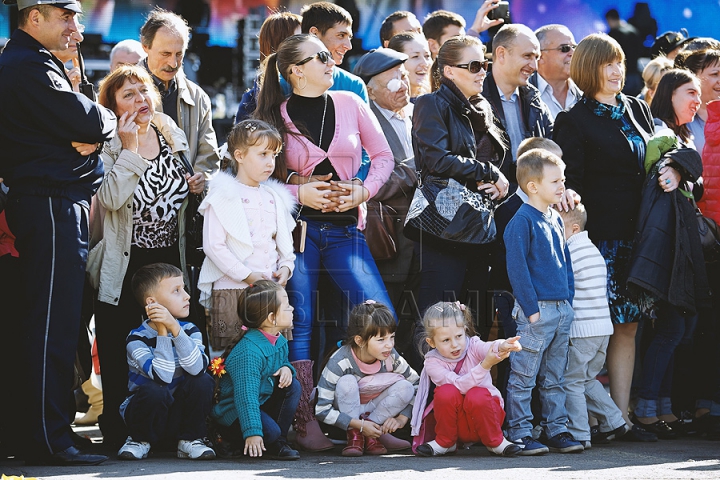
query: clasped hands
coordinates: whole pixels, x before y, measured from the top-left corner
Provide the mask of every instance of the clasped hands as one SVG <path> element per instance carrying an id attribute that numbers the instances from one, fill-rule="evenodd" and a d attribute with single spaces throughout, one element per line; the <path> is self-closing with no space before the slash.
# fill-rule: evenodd
<path id="1" fill-rule="evenodd" d="M 331 212 L 344 212 L 352 209 L 358 206 L 369 198 L 369 193 L 360 180 L 354 180 L 340 181 L 330 180 L 331 174 L 307 177 L 307 179 L 301 177 L 300 181 L 307 180 L 306 183 L 301 184 L 298 191 L 298 198 L 301 204 L 324 213 Z"/>

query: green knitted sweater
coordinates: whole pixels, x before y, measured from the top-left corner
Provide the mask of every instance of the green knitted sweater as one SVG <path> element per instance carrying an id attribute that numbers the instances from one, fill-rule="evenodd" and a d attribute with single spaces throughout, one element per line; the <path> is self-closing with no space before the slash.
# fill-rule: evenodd
<path id="1" fill-rule="evenodd" d="M 289 367 L 295 377 L 296 372 L 288 360 L 288 341 L 281 335 L 273 346 L 260 330 L 250 329 L 226 358 L 225 365 L 227 373 L 221 377 L 217 404 L 213 408 L 211 415 L 220 424 L 229 426 L 237 419 L 243 432 L 243 438 L 263 435 L 260 411 L 260 406 L 268 400 L 277 384 L 278 378 L 272 375 L 283 366 Z"/>

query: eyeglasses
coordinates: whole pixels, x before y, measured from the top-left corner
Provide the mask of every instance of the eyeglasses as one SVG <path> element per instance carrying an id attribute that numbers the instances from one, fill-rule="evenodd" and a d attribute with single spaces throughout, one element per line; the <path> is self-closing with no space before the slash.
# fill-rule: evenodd
<path id="1" fill-rule="evenodd" d="M 297 67 L 303 65 L 309 62 L 315 58 L 317 58 L 324 64 L 328 64 L 331 58 L 331 54 L 328 52 L 323 50 L 314 55 L 308 57 L 296 63 Z"/>
<path id="2" fill-rule="evenodd" d="M 577 45 L 575 44 L 563 44 L 555 48 L 545 49 L 540 50 L 543 51 L 547 51 L 556 50 L 561 52 L 562 53 L 567 53 L 576 49 Z"/>
<path id="3" fill-rule="evenodd" d="M 489 66 L 491 62 L 487 60 L 480 61 L 474 60 L 470 62 L 465 64 L 449 65 L 452 67 L 460 68 L 468 70 L 470 74 L 475 74 L 479 73 L 481 69 L 487 71 Z"/>

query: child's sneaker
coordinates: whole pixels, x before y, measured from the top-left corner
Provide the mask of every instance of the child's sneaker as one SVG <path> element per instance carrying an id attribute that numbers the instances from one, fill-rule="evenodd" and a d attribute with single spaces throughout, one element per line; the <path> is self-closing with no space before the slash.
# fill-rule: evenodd
<path id="1" fill-rule="evenodd" d="M 530 436 L 527 436 L 513 442 L 522 450 L 517 454 L 524 456 L 539 455 L 544 454 L 549 452 L 549 448 L 543 444 L 534 439 Z"/>
<path id="2" fill-rule="evenodd" d="M 178 442 L 177 455 L 178 458 L 186 458 L 194 460 L 201 460 L 214 459 L 216 455 L 213 449 L 207 446 L 202 439 L 197 439 L 192 441 L 186 440 L 181 440 Z"/>
<path id="3" fill-rule="evenodd" d="M 134 441 L 131 437 L 127 437 L 125 444 L 120 449 L 117 455 L 120 460 L 139 460 L 147 458 L 149 452 L 151 447 L 150 443 L 146 442 L 140 442 Z"/>
<path id="4" fill-rule="evenodd" d="M 517 455 L 522 451 L 521 447 L 514 443 L 508 441 L 507 439 L 503 438 L 503 441 L 498 446 L 494 447 L 486 447 L 490 452 L 504 457 L 513 457 Z"/>
<path id="5" fill-rule="evenodd" d="M 421 445 L 417 447 L 417 454 L 427 457 L 443 455 L 448 454 L 454 454 L 457 449 L 457 445 L 453 445 L 450 447 L 445 448 L 440 446 L 434 439 L 432 441 Z"/>
<path id="6" fill-rule="evenodd" d="M 584 449 L 582 444 L 574 439 L 569 432 L 564 432 L 547 439 L 546 442 L 551 452 L 564 453 L 582 452 Z"/>

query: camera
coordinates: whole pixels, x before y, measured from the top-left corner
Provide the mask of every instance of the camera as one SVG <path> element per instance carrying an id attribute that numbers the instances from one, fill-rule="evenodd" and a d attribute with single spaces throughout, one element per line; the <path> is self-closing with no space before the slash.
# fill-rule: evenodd
<path id="1" fill-rule="evenodd" d="M 497 3 L 497 7 L 492 10 L 488 11 L 488 19 L 492 20 L 503 19 L 505 24 L 512 23 L 510 22 L 509 1 L 502 0 Z"/>

